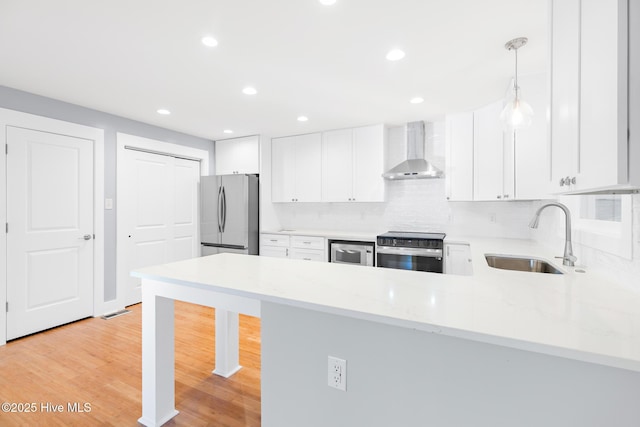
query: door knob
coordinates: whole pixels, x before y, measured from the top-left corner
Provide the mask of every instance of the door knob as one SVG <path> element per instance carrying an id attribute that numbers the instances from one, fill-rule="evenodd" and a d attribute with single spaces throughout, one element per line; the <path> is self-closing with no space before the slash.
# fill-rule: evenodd
<path id="1" fill-rule="evenodd" d="M 92 236 L 93 235 L 87 234 L 85 235 L 79 239 L 86 240 L 91 240 Z"/>

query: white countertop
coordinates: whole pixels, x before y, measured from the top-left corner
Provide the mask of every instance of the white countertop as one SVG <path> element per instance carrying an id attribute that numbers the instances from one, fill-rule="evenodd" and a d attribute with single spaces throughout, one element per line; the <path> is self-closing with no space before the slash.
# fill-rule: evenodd
<path id="1" fill-rule="evenodd" d="M 405 327 L 616 367 L 640 371 L 640 295 L 591 272 L 578 273 L 563 267 L 543 248 L 527 240 L 501 239 L 456 239 L 457 242 L 468 242 L 471 246 L 474 276 L 462 276 L 231 254 L 220 254 L 141 269 L 133 273 L 134 276 L 199 287 L 204 287 L 226 293 Z M 489 267 L 484 260 L 484 253 L 536 256 L 548 260 L 567 274 L 559 275 L 501 270 Z"/>
<path id="2" fill-rule="evenodd" d="M 276 231 L 270 230 L 261 230 L 260 234 L 272 234 L 295 235 L 303 236 L 324 237 L 328 239 L 341 240 L 350 240 L 370 242 L 375 242 L 377 235 L 384 233 L 382 232 L 359 232 L 343 231 L 327 230 L 305 229 L 281 229 Z"/>

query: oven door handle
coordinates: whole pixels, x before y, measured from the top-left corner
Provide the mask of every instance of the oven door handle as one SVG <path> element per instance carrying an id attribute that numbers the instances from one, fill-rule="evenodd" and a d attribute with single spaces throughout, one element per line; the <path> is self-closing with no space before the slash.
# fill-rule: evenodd
<path id="1" fill-rule="evenodd" d="M 428 249 L 406 248 L 393 247 L 381 246 L 377 246 L 377 253 L 380 254 L 402 255 L 415 256 L 419 256 L 435 258 L 441 258 L 443 254 L 442 249 Z"/>

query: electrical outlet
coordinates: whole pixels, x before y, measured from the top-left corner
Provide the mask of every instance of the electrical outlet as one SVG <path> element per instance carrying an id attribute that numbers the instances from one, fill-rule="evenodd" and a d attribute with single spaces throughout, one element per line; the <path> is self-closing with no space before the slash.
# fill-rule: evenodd
<path id="1" fill-rule="evenodd" d="M 329 355 L 328 360 L 328 386 L 335 388 L 339 390 L 346 391 L 346 360 L 337 358 Z"/>

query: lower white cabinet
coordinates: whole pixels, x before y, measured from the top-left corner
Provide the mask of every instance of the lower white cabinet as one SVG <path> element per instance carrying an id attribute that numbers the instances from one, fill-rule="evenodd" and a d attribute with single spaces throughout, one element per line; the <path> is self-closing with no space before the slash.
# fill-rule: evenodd
<path id="1" fill-rule="evenodd" d="M 322 262 L 326 261 L 325 254 L 324 250 L 317 250 L 296 248 L 292 248 L 290 252 L 290 258 L 311 261 L 317 261 Z"/>
<path id="2" fill-rule="evenodd" d="M 289 257 L 290 236 L 278 234 L 260 234 L 260 256 L 265 256 L 283 258 Z"/>
<path id="3" fill-rule="evenodd" d="M 469 244 L 457 243 L 445 243 L 444 272 L 446 274 L 469 275 L 473 274 L 472 258 Z"/>
<path id="4" fill-rule="evenodd" d="M 271 234 L 261 233 L 260 255 L 265 256 L 323 262 L 328 261 L 326 246 L 326 240 L 324 237 L 310 236 Z"/>

